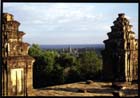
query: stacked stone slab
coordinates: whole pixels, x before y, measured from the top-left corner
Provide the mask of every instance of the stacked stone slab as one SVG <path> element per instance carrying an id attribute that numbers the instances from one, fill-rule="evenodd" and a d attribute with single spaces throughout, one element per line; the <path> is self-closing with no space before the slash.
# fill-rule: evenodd
<path id="1" fill-rule="evenodd" d="M 28 91 L 32 89 L 32 67 L 34 60 L 33 58 L 28 55 L 29 44 L 24 42 L 22 42 L 22 38 L 25 33 L 23 31 L 19 31 L 18 29 L 20 24 L 18 21 L 14 20 L 14 16 L 8 13 L 3 13 L 2 20 L 2 95 L 4 96 L 8 96 L 15 95 L 13 96 L 19 95 L 23 96 L 28 94 Z"/>
<path id="2" fill-rule="evenodd" d="M 103 74 L 104 80 L 113 81 L 126 81 L 130 82 L 138 79 L 138 41 L 139 40 L 135 39 L 135 34 L 132 30 L 132 25 L 130 25 L 129 20 L 126 18 L 124 13 L 120 13 L 119 15 L 118 13 L 118 18 L 112 23 L 115 25 L 111 26 L 111 32 L 107 33 L 108 37 L 108 39 L 103 41 L 105 45 L 105 49 L 102 51 L 103 61 Z"/>

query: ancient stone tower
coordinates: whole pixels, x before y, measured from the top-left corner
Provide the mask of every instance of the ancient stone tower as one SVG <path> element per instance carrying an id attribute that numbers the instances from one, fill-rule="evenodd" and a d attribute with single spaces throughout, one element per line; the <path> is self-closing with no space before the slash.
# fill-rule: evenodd
<path id="1" fill-rule="evenodd" d="M 105 45 L 105 49 L 102 51 L 103 59 L 103 76 L 105 80 L 118 81 L 126 81 L 130 82 L 138 79 L 138 41 L 139 40 L 135 39 L 135 33 L 130 29 L 132 29 L 132 25 L 130 25 L 129 20 L 126 18 L 124 13 L 120 13 L 119 15 L 118 13 L 118 18 L 113 22 L 114 26 L 111 26 L 111 32 L 107 33 L 107 34 L 109 38 L 106 40 L 104 40 Z"/>
<path id="2" fill-rule="evenodd" d="M 14 19 L 13 15 L 12 15 L 8 13 L 3 13 L 2 20 L 2 60 L 2 95 L 4 96 L 8 96 L 15 95 L 13 96 L 19 95 L 23 96 L 28 94 L 28 91 L 32 89 L 32 67 L 34 60 L 33 58 L 28 55 L 29 44 L 27 43 L 22 42 L 22 38 L 25 33 L 21 31 L 18 30 L 20 23 Z"/>

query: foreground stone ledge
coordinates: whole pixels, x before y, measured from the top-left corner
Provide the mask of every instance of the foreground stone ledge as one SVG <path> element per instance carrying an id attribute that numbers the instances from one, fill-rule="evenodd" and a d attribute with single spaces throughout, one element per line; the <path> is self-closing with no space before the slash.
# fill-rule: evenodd
<path id="1" fill-rule="evenodd" d="M 122 89 L 118 91 L 111 87 L 112 83 L 110 82 L 95 82 L 91 84 L 86 84 L 86 80 L 85 82 L 81 82 L 66 84 L 53 86 L 49 86 L 44 88 L 38 89 L 32 89 L 34 90 L 30 91 L 30 95 L 28 96 L 114 96 L 113 93 L 113 92 L 118 93 L 118 96 L 126 97 L 125 96 L 129 97 L 138 96 L 138 87 L 137 83 L 130 86 L 124 88 L 126 89 Z"/>

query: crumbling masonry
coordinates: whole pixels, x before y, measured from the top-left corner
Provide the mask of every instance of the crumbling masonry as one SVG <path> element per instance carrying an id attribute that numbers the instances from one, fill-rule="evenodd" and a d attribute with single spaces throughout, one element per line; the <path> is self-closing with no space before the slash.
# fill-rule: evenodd
<path id="1" fill-rule="evenodd" d="M 8 96 L 15 95 L 13 96 L 19 95 L 23 96 L 28 94 L 28 91 L 32 89 L 32 67 L 34 60 L 33 58 L 28 55 L 29 44 L 27 43 L 22 42 L 22 38 L 25 33 L 21 31 L 18 30 L 20 24 L 18 21 L 14 20 L 13 15 L 12 15 L 8 13 L 3 13 L 2 20 L 2 95 L 4 96 Z"/>
<path id="2" fill-rule="evenodd" d="M 118 18 L 113 22 L 114 24 L 114 26 L 111 26 L 111 32 L 107 33 L 107 34 L 109 38 L 106 40 L 104 40 L 105 45 L 105 49 L 102 51 L 103 59 L 103 76 L 105 80 L 118 81 L 122 81 L 131 82 L 138 79 L 138 41 L 139 40 L 135 39 L 135 34 L 132 30 L 132 25 L 130 25 L 129 20 L 126 18 L 124 13 L 120 13 L 119 15 L 118 13 Z"/>

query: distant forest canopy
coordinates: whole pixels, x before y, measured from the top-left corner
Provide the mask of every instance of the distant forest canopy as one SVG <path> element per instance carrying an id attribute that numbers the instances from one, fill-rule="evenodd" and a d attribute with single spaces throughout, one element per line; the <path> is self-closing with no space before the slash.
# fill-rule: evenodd
<path id="1" fill-rule="evenodd" d="M 96 53 L 94 49 L 86 50 L 81 51 L 83 52 L 77 52 L 79 51 L 73 53 L 68 51 L 66 52 L 60 51 L 62 52 L 60 52 L 56 50 L 42 50 L 38 44 L 34 44 L 30 47 L 29 51 L 29 55 L 30 55 L 35 58 L 35 62 L 33 66 L 33 87 L 35 88 L 39 88 L 47 86 L 54 85 L 62 84 L 75 82 L 89 80 L 89 79 L 94 80 L 99 80 L 101 79 L 102 69 L 102 58 L 101 54 L 97 53 Z"/>

